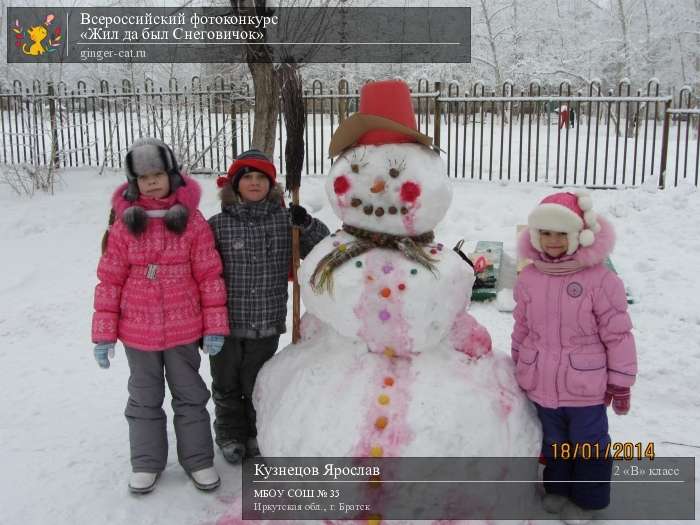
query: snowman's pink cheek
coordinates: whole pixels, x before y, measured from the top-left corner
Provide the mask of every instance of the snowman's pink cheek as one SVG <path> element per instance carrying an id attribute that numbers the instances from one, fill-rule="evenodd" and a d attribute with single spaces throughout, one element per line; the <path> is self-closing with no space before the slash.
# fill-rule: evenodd
<path id="1" fill-rule="evenodd" d="M 421 192 L 420 186 L 413 182 L 407 182 L 401 185 L 400 193 L 400 197 L 403 202 L 407 202 L 412 203 L 420 196 Z"/>
<path id="2" fill-rule="evenodd" d="M 334 179 L 333 185 L 334 191 L 336 195 L 341 196 L 348 192 L 350 188 L 350 183 L 346 176 L 342 175 Z"/>

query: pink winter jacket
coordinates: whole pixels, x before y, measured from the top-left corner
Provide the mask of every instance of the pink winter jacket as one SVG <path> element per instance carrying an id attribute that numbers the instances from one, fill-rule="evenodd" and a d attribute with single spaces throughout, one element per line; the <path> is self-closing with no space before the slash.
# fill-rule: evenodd
<path id="1" fill-rule="evenodd" d="M 202 189 L 194 179 L 183 176 L 186 184 L 166 198 L 157 200 L 140 198 L 133 204 L 122 197 L 126 184 L 119 187 L 113 195 L 112 204 L 117 217 L 110 231 L 106 250 L 99 262 L 97 273 L 100 282 L 95 288 L 92 342 L 115 342 L 118 338 L 128 347 L 143 350 L 162 350 L 197 341 L 204 335 L 229 335 L 225 285 L 222 276 L 222 263 L 214 243 L 213 233 L 198 208 Z M 189 210 L 189 217 L 186 229 L 179 235 L 167 229 L 162 218 L 148 217 L 147 230 L 138 236 L 131 234 L 121 219 L 126 209 L 132 205 L 141 206 L 147 210 L 168 209 L 179 202 Z"/>
<path id="2" fill-rule="evenodd" d="M 512 335 L 512 357 L 516 364 L 516 377 L 520 386 L 532 401 L 549 408 L 602 405 L 607 384 L 629 387 L 634 383 L 637 370 L 636 351 L 623 283 L 618 276 L 603 264 L 614 245 L 614 232 L 610 223 L 599 217 L 601 228 L 593 245 L 579 248 L 572 256 L 563 258 L 567 260 L 575 259 L 584 265 L 583 269 L 571 274 L 554 276 L 543 273 L 530 263 L 520 272 L 514 291 L 516 306 L 514 313 L 515 323 Z M 526 228 L 518 239 L 518 252 L 521 257 L 545 260 L 544 256 L 534 249 L 530 242 L 529 232 Z"/>

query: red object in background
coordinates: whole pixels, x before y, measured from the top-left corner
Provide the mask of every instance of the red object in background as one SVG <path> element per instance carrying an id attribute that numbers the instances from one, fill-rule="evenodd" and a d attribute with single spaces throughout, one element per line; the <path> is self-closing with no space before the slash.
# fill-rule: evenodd
<path id="1" fill-rule="evenodd" d="M 565 126 L 569 128 L 569 111 L 568 106 L 562 106 L 559 111 L 559 129 L 560 129 Z"/>
<path id="2" fill-rule="evenodd" d="M 488 265 L 487 266 L 487 261 L 485 257 L 483 256 L 479 256 L 474 263 L 474 269 L 475 273 L 480 273 L 484 271 Z"/>

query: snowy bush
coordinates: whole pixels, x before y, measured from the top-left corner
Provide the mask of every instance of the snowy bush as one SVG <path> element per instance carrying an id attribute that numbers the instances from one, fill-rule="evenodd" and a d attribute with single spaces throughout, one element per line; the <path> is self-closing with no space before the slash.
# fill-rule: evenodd
<path id="1" fill-rule="evenodd" d="M 49 166 L 34 166 L 27 164 L 19 164 L 17 165 L 5 165 L 0 168 L 0 184 L 6 184 L 18 195 L 22 195 L 33 196 L 36 190 L 41 190 L 53 193 L 53 189 L 55 180 L 55 170 Z"/>

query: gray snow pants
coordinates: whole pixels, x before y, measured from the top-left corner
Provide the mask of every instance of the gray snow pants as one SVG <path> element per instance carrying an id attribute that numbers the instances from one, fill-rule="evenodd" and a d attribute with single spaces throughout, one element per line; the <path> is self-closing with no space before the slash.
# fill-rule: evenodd
<path id="1" fill-rule="evenodd" d="M 179 463 L 188 473 L 213 466 L 213 447 L 209 414 L 206 407 L 210 394 L 199 373 L 200 357 L 197 344 L 193 343 L 161 351 L 144 351 L 126 348 L 130 372 L 128 386 L 129 398 L 124 412 L 129 425 L 132 471 L 137 472 L 162 472 L 166 466 L 168 450 L 165 413 L 162 407 L 165 393 L 164 371 L 172 396 L 172 405 Z"/>
<path id="2" fill-rule="evenodd" d="M 277 351 L 280 335 L 255 339 L 227 337 L 220 353 L 210 358 L 210 364 L 212 379 L 212 391 L 216 416 L 214 425 L 217 446 L 222 446 L 232 441 L 246 444 L 247 440 L 257 436 L 256 415 L 252 400 L 252 396 L 256 379 L 260 369 Z"/>

